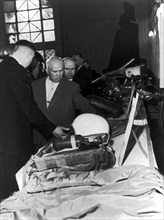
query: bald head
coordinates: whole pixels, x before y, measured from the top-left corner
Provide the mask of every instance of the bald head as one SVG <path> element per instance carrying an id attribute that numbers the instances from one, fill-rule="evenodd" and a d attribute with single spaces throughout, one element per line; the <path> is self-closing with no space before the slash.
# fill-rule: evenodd
<path id="1" fill-rule="evenodd" d="M 64 67 L 63 61 L 60 57 L 54 56 L 52 57 L 48 60 L 47 65 L 49 77 L 52 82 L 60 82 L 63 76 L 63 65 Z"/>
<path id="2" fill-rule="evenodd" d="M 33 44 L 33 43 L 30 42 L 26 40 L 21 40 L 19 41 L 15 44 L 14 49 L 10 56 L 11 56 L 18 61 L 18 63 L 24 67 L 25 68 L 27 68 L 30 64 L 31 63 L 33 58 L 34 58 L 35 52 L 35 48 Z"/>
<path id="3" fill-rule="evenodd" d="M 76 66 L 75 62 L 74 62 L 73 58 L 69 57 L 65 57 L 67 58 L 64 58 L 64 73 L 65 77 L 69 78 L 67 79 L 72 79 L 75 74 Z"/>

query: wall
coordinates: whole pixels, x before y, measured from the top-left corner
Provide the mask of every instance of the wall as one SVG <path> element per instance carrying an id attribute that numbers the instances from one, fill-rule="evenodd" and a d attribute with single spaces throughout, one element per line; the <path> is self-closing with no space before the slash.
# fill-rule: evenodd
<path id="1" fill-rule="evenodd" d="M 123 3 L 125 0 L 53 0 L 54 9 L 54 13 L 59 18 L 59 23 L 56 28 L 60 34 L 58 34 L 59 38 L 57 40 L 58 44 L 54 44 L 60 56 L 72 56 L 73 53 L 77 52 L 81 52 L 90 62 L 92 68 L 100 72 L 108 66 L 110 59 L 116 32 L 118 28 L 118 22 L 123 12 Z M 149 12 L 151 0 L 126 0 L 135 7 L 135 14 L 139 29 L 139 43 L 140 57 L 145 58 L 150 62 L 150 54 L 149 52 L 150 48 L 148 35 L 149 29 Z M 6 45 L 4 32 L 5 32 L 3 13 L 2 1 L 0 1 L 0 47 Z M 58 2 L 57 9 L 55 3 L 56 1 Z"/>
<path id="2" fill-rule="evenodd" d="M 123 0 L 60 0 L 60 10 L 61 22 L 62 26 L 61 29 L 61 33 L 63 41 L 63 56 L 70 56 L 76 52 L 81 52 L 90 62 L 92 68 L 100 72 L 108 66 L 112 50 L 114 40 L 116 32 L 118 27 L 118 23 L 119 19 L 123 12 Z M 148 36 L 149 28 L 149 12 L 151 0 L 129 0 L 128 2 L 133 5 L 135 9 L 135 15 L 137 24 L 138 22 L 139 32 L 139 50 L 141 58 L 145 58 L 149 61 L 150 59 L 149 54 L 149 40 Z"/>

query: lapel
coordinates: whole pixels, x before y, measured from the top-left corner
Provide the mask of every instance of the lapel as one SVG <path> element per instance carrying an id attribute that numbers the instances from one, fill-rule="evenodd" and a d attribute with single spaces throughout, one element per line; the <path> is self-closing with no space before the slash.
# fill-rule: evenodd
<path id="1" fill-rule="evenodd" d="M 82 66 L 77 70 L 76 74 L 79 74 L 81 71 L 83 66 Z"/>
<path id="2" fill-rule="evenodd" d="M 63 91 L 64 86 L 65 82 L 64 84 L 65 80 L 64 78 L 63 78 L 58 85 L 55 92 L 54 93 L 50 103 L 48 107 L 48 109 L 55 105 L 58 101 L 59 99 L 60 101 Z"/>

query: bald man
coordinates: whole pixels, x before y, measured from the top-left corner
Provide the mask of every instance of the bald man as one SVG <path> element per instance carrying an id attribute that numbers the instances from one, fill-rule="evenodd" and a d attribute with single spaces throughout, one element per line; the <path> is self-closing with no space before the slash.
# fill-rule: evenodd
<path id="1" fill-rule="evenodd" d="M 80 88 L 78 84 L 72 81 L 69 81 L 64 75 L 65 63 L 74 64 L 73 60 L 68 58 L 63 61 L 61 58 L 54 56 L 49 60 L 47 64 L 47 68 L 48 76 L 39 80 L 35 81 L 32 85 L 34 97 L 39 107 L 51 122 L 56 123 L 61 126 L 70 127 L 73 121 L 78 114 L 85 113 L 96 113 L 94 107 L 90 104 L 89 100 L 82 96 Z M 41 146 L 44 142 L 44 140 L 35 135 L 35 142 L 37 147 Z M 71 73 L 74 69 L 74 66 L 71 67 Z"/>
<path id="2" fill-rule="evenodd" d="M 18 190 L 17 183 L 15 177 L 16 172 L 28 161 L 32 154 L 36 153 L 33 143 L 32 128 L 34 127 L 48 140 L 54 135 L 58 137 L 64 133 L 61 127 L 58 127 L 48 120 L 45 116 L 37 106 L 35 100 L 34 102 L 31 86 L 31 81 L 28 74 L 26 70 L 33 58 L 35 53 L 35 49 L 34 45 L 30 42 L 25 40 L 19 40 L 14 46 L 12 53 L 3 60 L 0 64 L 0 101 L 1 105 L 0 110 L 0 200 L 1 200 L 11 195 L 13 192 Z"/>

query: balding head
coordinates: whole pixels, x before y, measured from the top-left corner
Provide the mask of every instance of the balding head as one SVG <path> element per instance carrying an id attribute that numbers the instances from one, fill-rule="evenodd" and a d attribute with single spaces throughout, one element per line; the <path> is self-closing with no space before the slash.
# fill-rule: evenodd
<path id="1" fill-rule="evenodd" d="M 63 61 L 60 57 L 54 56 L 50 58 L 47 63 L 48 72 L 50 80 L 54 82 L 60 82 L 61 78 L 62 80 L 63 74 L 63 65 L 64 67 Z"/>
<path id="2" fill-rule="evenodd" d="M 11 56 L 18 61 L 18 63 L 24 67 L 25 68 L 27 68 L 30 64 L 31 63 L 33 58 L 34 58 L 35 52 L 35 48 L 33 44 L 33 43 L 30 42 L 26 40 L 21 40 L 19 41 L 15 44 L 14 49 L 10 56 Z"/>
<path id="3" fill-rule="evenodd" d="M 75 74 L 76 66 L 75 62 L 74 62 L 73 58 L 69 57 L 67 57 L 63 59 L 64 61 L 64 73 L 65 77 L 69 78 L 67 79 L 72 79 Z"/>

